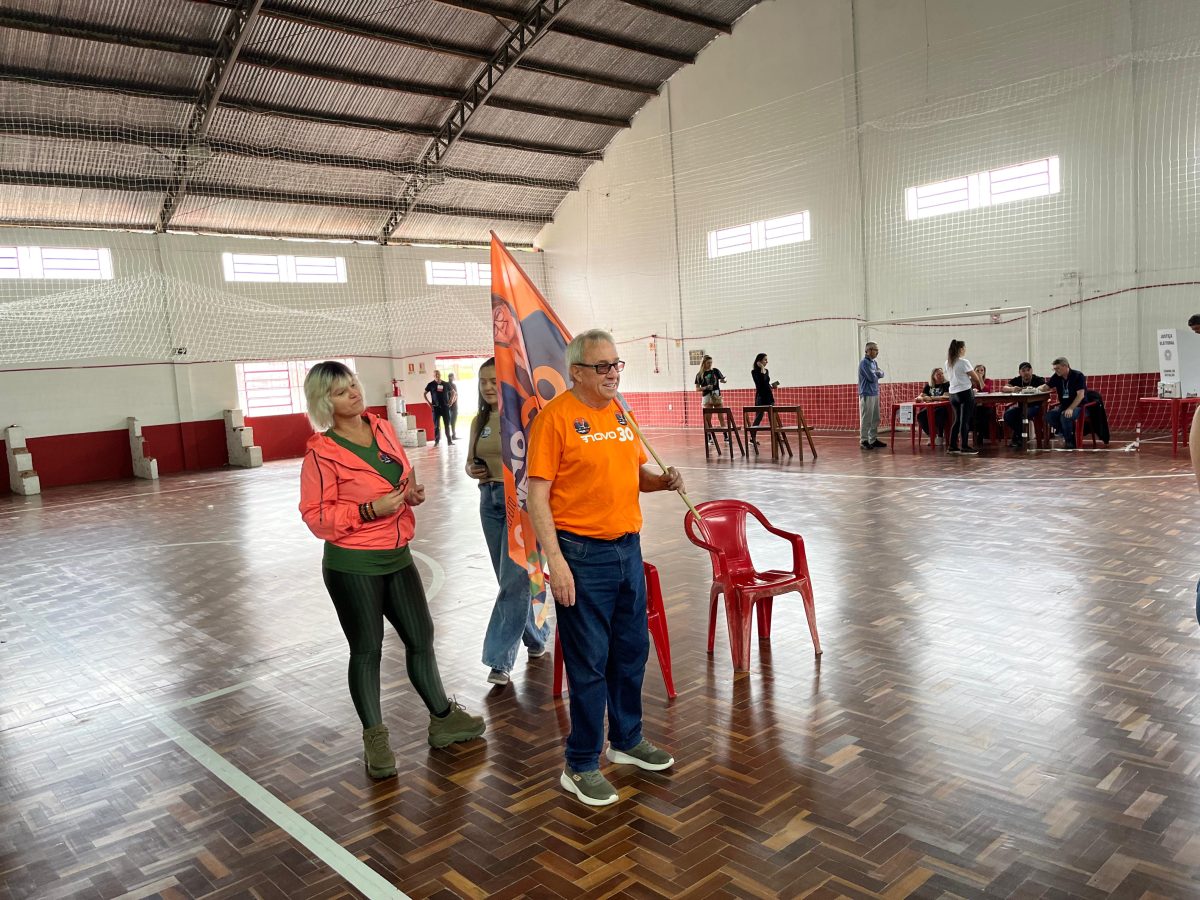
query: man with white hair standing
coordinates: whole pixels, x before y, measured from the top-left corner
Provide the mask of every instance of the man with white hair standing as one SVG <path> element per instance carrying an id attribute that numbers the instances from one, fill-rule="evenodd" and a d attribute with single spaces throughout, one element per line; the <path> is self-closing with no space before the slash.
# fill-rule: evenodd
<path id="1" fill-rule="evenodd" d="M 532 420 L 528 457 L 528 511 L 548 562 L 550 587 L 556 602 L 559 643 L 569 686 L 571 727 L 560 784 L 588 806 L 605 806 L 618 800 L 616 791 L 599 770 L 599 755 L 604 745 L 604 717 L 608 713 L 608 761 L 657 772 L 673 765 L 673 756 L 646 740 L 642 733 L 642 685 L 649 647 L 646 588 L 640 541 L 642 521 L 638 492 L 684 489 L 679 472 L 657 473 L 645 465 L 647 457 L 616 395 L 624 365 L 609 333 L 596 329 L 575 336 L 565 351 L 573 387 L 551 400 Z"/>
<path id="2" fill-rule="evenodd" d="M 879 351 L 878 345 L 874 342 L 868 342 L 865 346 L 864 357 L 859 364 L 858 373 L 858 392 L 860 403 L 860 446 L 867 450 L 887 447 L 886 443 L 878 440 L 878 429 L 880 417 L 879 379 L 886 376 L 875 361 Z"/>

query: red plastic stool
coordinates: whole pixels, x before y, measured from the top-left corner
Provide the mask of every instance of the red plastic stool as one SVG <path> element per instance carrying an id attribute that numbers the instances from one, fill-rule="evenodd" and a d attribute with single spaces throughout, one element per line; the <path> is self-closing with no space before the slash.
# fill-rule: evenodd
<path id="1" fill-rule="evenodd" d="M 673 682 L 669 638 L 660 582 L 656 567 L 648 563 L 643 563 L 647 587 L 647 601 L 648 629 L 657 654 L 668 697 L 674 699 L 677 695 Z M 554 676 L 553 695 L 556 699 L 562 696 L 564 683 L 564 664 L 559 648 L 559 639 L 556 625 L 554 652 Z"/>

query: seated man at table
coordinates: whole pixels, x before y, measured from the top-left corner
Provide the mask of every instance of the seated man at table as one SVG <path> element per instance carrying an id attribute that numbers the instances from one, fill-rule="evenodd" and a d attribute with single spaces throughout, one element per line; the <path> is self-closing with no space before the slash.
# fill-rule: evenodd
<path id="1" fill-rule="evenodd" d="M 949 385 L 942 368 L 938 367 L 932 370 L 929 382 L 925 385 L 921 395 L 916 398 L 914 402 L 918 404 L 928 400 L 947 399 L 949 395 Z M 949 421 L 950 409 L 949 405 L 938 405 L 932 409 L 934 429 L 934 434 L 944 434 Z M 931 410 L 918 407 L 916 414 L 917 422 L 926 436 L 930 434 L 929 414 Z"/>
<path id="2" fill-rule="evenodd" d="M 1032 366 L 1030 362 L 1022 362 L 1019 367 L 1019 374 L 1000 389 L 1004 393 L 1029 393 L 1031 389 L 1039 389 L 1043 392 L 1049 392 L 1044 378 L 1033 373 Z M 1003 418 L 1012 433 L 1012 439 L 1009 446 L 1019 450 L 1023 447 L 1024 434 L 1023 425 L 1023 404 L 1012 404 L 1005 412 Z M 1027 415 L 1030 421 L 1041 415 L 1042 403 L 1029 403 Z"/>
<path id="3" fill-rule="evenodd" d="M 1066 449 L 1075 450 L 1075 423 L 1086 415 L 1086 410 L 1082 408 L 1086 392 L 1086 379 L 1082 372 L 1072 369 L 1066 357 L 1059 357 L 1053 362 L 1054 374 L 1047 381 L 1048 387 L 1058 394 L 1059 406 L 1046 413 L 1047 422 L 1053 430 L 1057 431 L 1063 436 Z"/>

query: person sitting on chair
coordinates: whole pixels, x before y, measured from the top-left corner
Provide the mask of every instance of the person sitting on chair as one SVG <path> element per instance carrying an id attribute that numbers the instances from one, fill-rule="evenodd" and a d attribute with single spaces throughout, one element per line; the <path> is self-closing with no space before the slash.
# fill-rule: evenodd
<path id="1" fill-rule="evenodd" d="M 1032 366 L 1030 362 L 1022 362 L 1019 367 L 1019 374 L 1000 389 L 1005 393 L 1029 392 L 1027 389 L 1045 389 L 1045 379 L 1033 373 Z M 1023 412 L 1021 404 L 1012 404 L 1003 415 L 1004 422 L 1010 429 L 1013 436 L 1009 446 L 1015 449 L 1022 449 L 1024 437 L 1023 426 Z M 1040 415 L 1042 410 L 1042 403 L 1028 404 L 1026 416 L 1031 420 Z"/>
<path id="2" fill-rule="evenodd" d="M 1076 446 L 1076 422 L 1086 416 L 1086 410 L 1082 407 L 1086 392 L 1086 379 L 1082 372 L 1072 369 L 1066 357 L 1059 357 L 1053 362 L 1054 374 L 1047 381 L 1048 388 L 1054 390 L 1059 396 L 1059 407 L 1046 412 L 1046 418 L 1051 429 L 1059 432 L 1064 439 L 1065 449 L 1074 450 Z"/>
<path id="3" fill-rule="evenodd" d="M 942 368 L 938 367 L 932 370 L 929 381 L 924 387 L 922 392 L 914 401 L 918 403 L 931 399 L 944 399 L 949 397 L 949 385 Z M 932 408 L 934 429 L 934 435 L 944 433 L 949 420 L 950 410 L 947 405 L 940 405 Z M 916 413 L 917 422 L 926 436 L 930 434 L 929 417 L 931 410 L 923 408 Z"/>
<path id="4" fill-rule="evenodd" d="M 996 413 L 994 408 L 977 402 L 975 408 L 972 426 L 976 439 L 975 446 L 981 446 L 985 439 L 992 436 Z M 978 377 L 980 386 L 977 392 L 988 393 L 990 389 L 986 366 L 978 363 L 973 369 Z"/>

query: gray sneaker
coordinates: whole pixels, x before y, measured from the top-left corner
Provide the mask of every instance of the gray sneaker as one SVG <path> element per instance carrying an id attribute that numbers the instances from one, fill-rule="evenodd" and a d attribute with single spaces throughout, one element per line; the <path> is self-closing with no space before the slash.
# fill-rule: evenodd
<path id="1" fill-rule="evenodd" d="M 658 748 L 644 738 L 639 744 L 632 748 L 622 751 L 617 749 L 610 744 L 606 752 L 607 759 L 615 764 L 631 764 L 648 771 L 659 771 L 673 766 L 674 760 L 670 754 L 663 750 Z"/>
<path id="2" fill-rule="evenodd" d="M 577 773 L 566 767 L 560 777 L 560 784 L 569 791 L 573 792 L 580 801 L 589 806 L 605 806 L 616 802 L 619 798 L 614 788 L 598 770 Z"/>
<path id="3" fill-rule="evenodd" d="M 509 684 L 511 679 L 508 673 L 499 669 L 491 669 L 487 679 L 488 683 L 501 686 Z"/>

